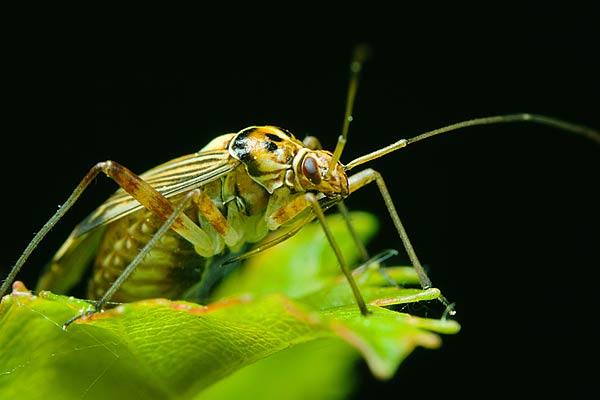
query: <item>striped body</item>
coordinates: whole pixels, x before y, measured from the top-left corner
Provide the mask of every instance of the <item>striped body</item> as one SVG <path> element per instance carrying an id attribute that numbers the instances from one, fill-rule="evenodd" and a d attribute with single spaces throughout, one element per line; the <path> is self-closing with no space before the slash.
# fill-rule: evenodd
<path id="1" fill-rule="evenodd" d="M 200 279 L 205 262 L 194 250 L 192 244 L 184 240 L 175 232 L 170 231 L 165 234 L 134 272 L 124 283 L 113 298 L 114 301 L 121 302 L 154 297 L 169 298 L 177 298 L 188 288 L 190 284 Z M 92 276 L 89 280 L 87 294 L 88 298 L 99 299 L 103 295 L 145 244 L 149 241 L 160 226 L 161 221 L 149 211 L 143 209 L 113 222 L 106 230 L 102 238 L 94 264 Z"/>
<path id="2" fill-rule="evenodd" d="M 157 297 L 173 299 L 192 296 L 196 301 L 199 293 L 206 294 L 212 280 L 203 281 L 209 268 L 218 269 L 223 255 L 241 251 L 247 243 L 259 242 L 282 225 L 293 227 L 304 222 L 309 209 L 289 206 L 308 189 L 337 196 L 347 193 L 347 179 L 340 166 L 329 181 L 320 181 L 331 158 L 328 152 L 308 148 L 289 133 L 278 128 L 266 126 L 247 128 L 237 133 L 219 136 L 197 153 L 181 157 L 154 168 L 140 176 L 174 204 L 178 204 L 190 190 L 201 188 L 226 221 L 225 227 L 219 225 L 200 204 L 194 202 L 183 212 L 200 229 L 190 232 L 168 231 L 152 249 L 112 297 L 113 301 L 124 302 Z M 38 289 L 48 289 L 58 292 L 66 292 L 83 276 L 88 265 L 94 264 L 86 294 L 93 299 L 100 298 L 162 225 L 163 221 L 120 189 L 76 228 L 55 256 L 38 284 Z"/>

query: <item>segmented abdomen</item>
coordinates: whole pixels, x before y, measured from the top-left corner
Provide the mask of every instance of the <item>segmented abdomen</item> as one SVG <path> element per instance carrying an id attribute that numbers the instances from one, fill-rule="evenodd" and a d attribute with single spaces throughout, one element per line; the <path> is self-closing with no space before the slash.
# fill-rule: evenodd
<path id="1" fill-rule="evenodd" d="M 176 299 L 191 286 L 199 281 L 206 264 L 207 260 L 196 253 L 192 245 L 173 231 L 167 231 L 110 300 L 117 302 L 127 302 L 150 298 L 163 298 Z M 111 285 L 152 237 L 161 225 L 161 221 L 148 210 L 143 209 L 109 224 L 98 250 L 88 288 L 88 297 L 98 299 L 103 296 Z"/>

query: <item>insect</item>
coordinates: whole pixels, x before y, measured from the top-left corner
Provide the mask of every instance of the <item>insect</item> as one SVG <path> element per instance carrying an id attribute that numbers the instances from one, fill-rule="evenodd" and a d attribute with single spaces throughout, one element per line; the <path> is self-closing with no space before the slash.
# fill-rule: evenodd
<path id="1" fill-rule="evenodd" d="M 317 139 L 309 137 L 300 142 L 287 130 L 273 126 L 252 126 L 234 133 L 218 136 L 198 152 L 177 158 L 138 175 L 115 161 L 98 162 L 85 176 L 65 203 L 33 238 L 3 283 L 0 294 L 4 294 L 29 256 L 48 232 L 78 199 L 81 194 L 99 174 L 104 173 L 121 187 L 118 191 L 77 226 L 51 261 L 37 287 L 64 293 L 80 280 L 89 264 L 94 264 L 88 287 L 88 297 L 98 300 L 94 310 L 77 316 L 66 322 L 65 327 L 85 315 L 101 311 L 109 301 L 125 302 L 154 297 L 181 298 L 201 298 L 211 286 L 214 267 L 231 255 L 236 259 L 277 243 L 292 235 L 308 222 L 316 218 L 321 224 L 352 290 L 360 313 L 367 315 L 368 309 L 324 217 L 324 211 L 336 205 L 343 207 L 343 200 L 368 184 L 376 183 L 393 223 L 424 288 L 430 288 L 432 284 L 413 249 L 381 174 L 369 168 L 350 174 L 356 167 L 429 137 L 472 126 L 519 122 L 534 122 L 580 134 L 599 142 L 600 135 L 592 129 L 544 116 L 524 113 L 479 118 L 457 123 L 407 139 L 403 139 L 344 164 L 340 160 L 347 138 L 359 76 L 366 54 L 365 48 L 358 48 L 351 64 L 351 75 L 343 129 L 333 152 L 322 150 Z M 269 232 L 281 232 L 273 242 L 261 244 Z M 256 250 L 244 253 L 248 243 L 260 243 Z M 452 311 L 448 300 L 441 298 L 448 311 Z"/>

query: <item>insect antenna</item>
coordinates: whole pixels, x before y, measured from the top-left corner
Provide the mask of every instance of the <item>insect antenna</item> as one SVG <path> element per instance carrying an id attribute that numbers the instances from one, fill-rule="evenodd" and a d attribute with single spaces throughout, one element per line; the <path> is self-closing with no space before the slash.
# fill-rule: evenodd
<path id="1" fill-rule="evenodd" d="M 336 146 L 334 150 L 333 155 L 326 172 L 324 179 L 328 179 L 334 167 L 338 162 L 340 158 L 347 141 L 347 137 L 350 123 L 352 120 L 352 114 L 361 71 L 364 63 L 370 56 L 371 50 L 367 44 L 361 44 L 356 46 L 351 64 L 350 65 L 350 77 L 347 95 L 345 113 L 341 135 L 339 135 Z"/>
<path id="2" fill-rule="evenodd" d="M 385 147 L 355 159 L 344 166 L 344 170 L 348 171 L 360 165 L 378 158 L 407 146 L 407 145 L 435 136 L 464 128 L 475 126 L 491 125 L 507 123 L 528 122 L 549 126 L 572 133 L 580 135 L 594 141 L 600 145 L 600 133 L 594 129 L 581 125 L 575 124 L 559 119 L 537 114 L 523 113 L 519 113 L 471 119 L 426 132 L 408 139 L 402 139 Z"/>
<path id="3" fill-rule="evenodd" d="M 430 137 L 460 129 L 472 126 L 519 122 L 533 122 L 538 124 L 547 125 L 573 133 L 581 135 L 600 144 L 600 133 L 590 128 L 554 118 L 533 114 L 521 113 L 479 118 L 453 124 L 418 135 L 408 139 L 402 139 L 385 147 L 358 158 L 343 166 L 346 172 L 357 166 L 378 158 L 416 142 Z M 374 180 L 377 183 L 389 213 L 419 278 L 423 289 L 431 288 L 431 281 L 420 263 L 393 204 L 392 199 L 381 175 L 374 170 L 366 169 L 349 177 L 352 192 Z M 444 317 L 455 314 L 454 304 L 449 302 L 443 295 L 438 298 L 446 307 Z"/>

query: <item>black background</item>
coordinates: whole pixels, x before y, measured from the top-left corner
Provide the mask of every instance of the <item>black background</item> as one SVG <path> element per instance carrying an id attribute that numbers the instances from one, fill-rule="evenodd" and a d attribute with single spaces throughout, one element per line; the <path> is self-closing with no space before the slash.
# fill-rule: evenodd
<path id="1" fill-rule="evenodd" d="M 3 273 L 17 259 L 22 248 L 96 161 L 114 159 L 139 172 L 179 155 L 199 150 L 213 136 L 259 123 L 284 126 L 301 138 L 308 134 L 320 137 L 325 147 L 332 148 L 341 129 L 351 51 L 356 42 L 368 41 L 374 49 L 359 88 L 345 161 L 405 137 L 473 117 L 525 111 L 544 114 L 600 128 L 597 14 L 585 4 L 487 3 L 486 7 L 443 8 L 427 3 L 420 9 L 381 9 L 372 4 L 325 15 L 324 10 L 288 8 L 280 13 L 251 13 L 232 6 L 228 13 L 182 10 L 152 18 L 142 11 L 115 19 L 122 11 L 112 10 L 98 23 L 86 12 L 75 18 L 41 18 L 20 23 L 9 38 L 4 60 L 10 71 L 4 75 L 5 119 L 3 183 L 4 236 L 1 266 Z M 518 124 L 469 129 L 422 142 L 370 164 L 383 173 L 421 261 L 427 265 L 435 285 L 456 305 L 462 333 L 444 338 L 441 350 L 416 350 L 389 382 L 377 382 L 364 369 L 356 399 L 381 394 L 434 396 L 454 393 L 504 396 L 531 390 L 540 396 L 564 392 L 583 393 L 598 386 L 594 366 L 599 331 L 595 327 L 599 307 L 595 277 L 599 262 L 600 225 L 597 188 L 600 147 L 589 140 L 547 127 Z M 109 180 L 99 179 L 32 257 L 21 277 L 32 287 L 37 268 L 49 259 L 73 226 L 116 188 Z M 372 251 L 400 246 L 374 185 L 347 199 L 349 208 L 372 211 L 383 223 Z"/>

